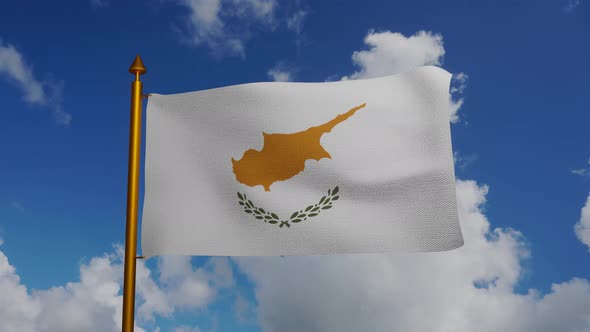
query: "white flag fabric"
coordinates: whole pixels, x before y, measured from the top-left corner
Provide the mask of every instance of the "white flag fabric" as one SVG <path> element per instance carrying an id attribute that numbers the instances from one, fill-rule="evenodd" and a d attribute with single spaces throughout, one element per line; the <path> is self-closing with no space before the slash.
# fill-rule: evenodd
<path id="1" fill-rule="evenodd" d="M 253 83 L 172 95 L 151 94 L 147 107 L 145 175 L 145 192 L 141 234 L 142 254 L 147 257 L 159 255 L 261 256 L 330 254 L 422 252 L 450 250 L 464 245 L 457 210 L 450 129 L 449 90 L 451 74 L 440 68 L 427 66 L 402 74 L 372 79 L 319 83 Z"/>

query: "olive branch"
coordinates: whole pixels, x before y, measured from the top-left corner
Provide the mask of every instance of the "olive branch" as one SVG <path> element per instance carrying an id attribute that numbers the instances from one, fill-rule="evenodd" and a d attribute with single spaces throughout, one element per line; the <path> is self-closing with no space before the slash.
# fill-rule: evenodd
<path id="1" fill-rule="evenodd" d="M 256 206 L 252 201 L 247 198 L 246 194 L 237 193 L 238 199 L 239 197 L 238 203 L 243 207 L 245 212 L 253 215 L 257 219 L 262 220 L 266 223 L 273 224 L 279 224 L 279 227 L 291 227 L 291 223 L 299 223 L 313 217 L 317 216 L 324 210 L 332 208 L 332 203 L 340 198 L 338 195 L 339 189 L 337 185 L 333 190 L 329 189 L 328 194 L 320 199 L 318 203 L 308 206 L 304 209 L 293 212 L 287 220 L 284 220 L 275 213 Z"/>

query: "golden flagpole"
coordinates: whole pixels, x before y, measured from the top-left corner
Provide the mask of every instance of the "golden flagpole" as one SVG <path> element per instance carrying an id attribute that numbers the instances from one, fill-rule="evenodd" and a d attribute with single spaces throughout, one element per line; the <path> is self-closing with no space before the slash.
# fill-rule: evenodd
<path id="1" fill-rule="evenodd" d="M 145 73 L 146 69 L 139 55 L 134 60 L 129 69 L 129 72 L 135 75 L 135 79 L 132 83 L 131 96 L 131 110 L 130 125 L 129 148 L 128 171 L 127 203 L 126 224 L 125 256 L 124 261 L 124 280 L 123 303 L 122 332 L 133 332 L 134 326 L 135 289 L 136 273 L 136 265 L 138 209 L 139 181 L 141 136 L 142 114 L 142 83 L 139 79 L 141 75 Z"/>

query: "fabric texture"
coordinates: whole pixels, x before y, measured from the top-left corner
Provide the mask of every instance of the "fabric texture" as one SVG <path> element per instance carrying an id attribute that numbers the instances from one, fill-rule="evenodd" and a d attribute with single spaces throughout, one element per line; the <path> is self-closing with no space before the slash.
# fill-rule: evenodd
<path id="1" fill-rule="evenodd" d="M 422 252 L 450 250 L 464 245 L 457 210 L 449 117 L 449 87 L 451 74 L 438 67 L 426 66 L 406 73 L 373 79 L 318 83 L 253 83 L 172 95 L 152 94 L 148 100 L 146 123 L 145 192 L 141 231 L 142 254 L 147 257 L 158 255 L 263 256 L 289 255 Z"/>

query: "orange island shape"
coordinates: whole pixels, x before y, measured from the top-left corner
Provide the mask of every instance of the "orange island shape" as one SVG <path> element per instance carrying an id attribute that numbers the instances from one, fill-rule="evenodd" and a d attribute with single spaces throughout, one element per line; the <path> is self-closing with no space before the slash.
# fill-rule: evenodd
<path id="1" fill-rule="evenodd" d="M 266 191 L 270 191 L 270 186 L 275 182 L 290 179 L 304 170 L 306 160 L 311 159 L 318 161 L 323 158 L 331 158 L 330 154 L 321 146 L 320 139 L 323 134 L 329 132 L 337 125 L 347 119 L 360 109 L 367 105 L 365 103 L 351 109 L 345 113 L 337 115 L 334 119 L 324 124 L 310 128 L 304 131 L 288 134 L 273 134 L 263 133 L 264 144 L 261 150 L 250 149 L 244 152 L 243 157 L 239 160 L 231 159 L 234 173 L 238 182 L 253 187 L 257 185 L 262 185 Z"/>

